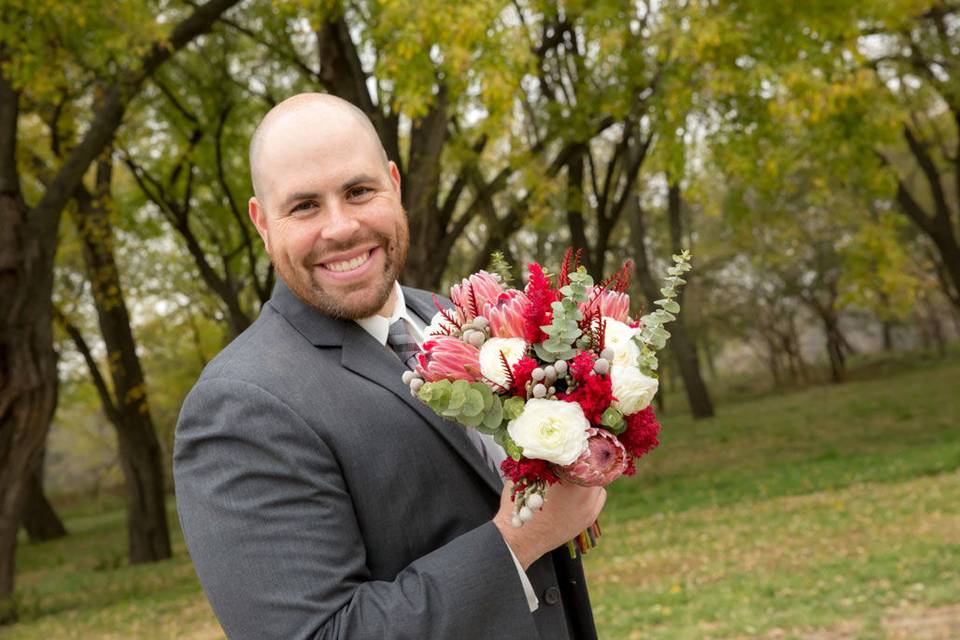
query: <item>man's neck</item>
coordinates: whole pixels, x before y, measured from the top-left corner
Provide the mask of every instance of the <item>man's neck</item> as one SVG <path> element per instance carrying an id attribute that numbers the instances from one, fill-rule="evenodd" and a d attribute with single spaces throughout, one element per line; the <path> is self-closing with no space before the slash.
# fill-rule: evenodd
<path id="1" fill-rule="evenodd" d="M 386 318 L 390 318 L 394 312 L 397 301 L 396 284 L 391 289 L 388 298 L 376 315 L 378 315 Z"/>

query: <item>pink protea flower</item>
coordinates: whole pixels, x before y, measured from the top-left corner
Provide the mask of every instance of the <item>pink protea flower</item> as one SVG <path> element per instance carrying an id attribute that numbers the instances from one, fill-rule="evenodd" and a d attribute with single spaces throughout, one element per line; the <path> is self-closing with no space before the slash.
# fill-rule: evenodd
<path id="1" fill-rule="evenodd" d="M 461 379 L 473 382 L 478 380 L 480 369 L 478 348 L 466 343 L 455 337 L 440 335 L 432 338 L 423 343 L 421 351 L 417 356 L 418 363 L 416 369 L 426 382 L 432 382 L 440 380 L 454 380 Z"/>
<path id="2" fill-rule="evenodd" d="M 588 303 L 581 303 L 580 309 L 586 316 L 588 308 L 593 316 L 598 314 L 624 323 L 628 322 L 630 300 L 628 294 L 598 287 L 594 287 Z"/>
<path id="3" fill-rule="evenodd" d="M 587 450 L 575 461 L 569 465 L 558 468 L 558 473 L 563 480 L 582 486 L 606 486 L 620 476 L 627 468 L 629 457 L 624 447 L 614 435 L 608 431 L 596 428 L 590 428 L 587 432 L 589 437 Z"/>
<path id="4" fill-rule="evenodd" d="M 495 276 L 485 271 L 481 270 L 451 287 L 450 298 L 457 308 L 461 310 L 465 318 L 469 320 L 480 314 L 486 304 L 495 302 L 500 294 L 505 290 Z"/>
<path id="5" fill-rule="evenodd" d="M 489 321 L 492 336 L 504 338 L 524 338 L 524 311 L 529 304 L 529 299 L 522 291 L 511 289 L 500 294 L 495 301 L 486 303 L 483 308 L 481 315 Z"/>

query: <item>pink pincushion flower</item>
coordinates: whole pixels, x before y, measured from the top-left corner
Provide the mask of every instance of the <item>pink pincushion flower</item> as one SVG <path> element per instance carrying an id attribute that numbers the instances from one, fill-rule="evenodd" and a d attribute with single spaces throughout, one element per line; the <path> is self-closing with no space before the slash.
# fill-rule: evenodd
<path id="1" fill-rule="evenodd" d="M 481 313 L 486 303 L 493 303 L 504 290 L 499 281 L 491 273 L 481 270 L 451 287 L 450 298 L 468 321 Z"/>
<path id="2" fill-rule="evenodd" d="M 495 301 L 486 303 L 483 308 L 482 314 L 490 323 L 490 328 L 492 337 L 511 338 L 518 337 L 522 339 L 525 335 L 524 312 L 530 301 L 522 291 L 511 289 L 500 294 Z"/>
<path id="3" fill-rule="evenodd" d="M 620 322 L 627 323 L 630 303 L 629 295 L 609 289 L 603 289 L 594 286 L 589 302 L 580 304 L 580 311 L 586 315 L 598 315 L 614 319 Z"/>
<path id="4" fill-rule="evenodd" d="M 612 433 L 603 429 L 591 428 L 587 432 L 589 437 L 587 450 L 576 460 L 569 465 L 559 468 L 558 472 L 561 478 L 571 483 L 583 486 L 606 486 L 624 473 L 628 464 L 629 457 L 624 447 Z"/>
<path id="5" fill-rule="evenodd" d="M 424 342 L 417 357 L 417 371 L 425 381 L 430 382 L 441 380 L 454 380 L 461 379 L 473 382 L 478 380 L 480 371 L 479 356 L 479 349 L 454 337 L 440 335 Z"/>

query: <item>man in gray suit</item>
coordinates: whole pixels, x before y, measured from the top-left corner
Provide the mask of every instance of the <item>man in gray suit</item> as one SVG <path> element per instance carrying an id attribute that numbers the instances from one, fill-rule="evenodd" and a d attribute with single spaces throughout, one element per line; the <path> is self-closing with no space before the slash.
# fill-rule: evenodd
<path id="1" fill-rule="evenodd" d="M 488 459 L 497 457 L 490 444 L 441 419 L 411 395 L 401 379 L 405 361 L 391 347 L 397 330 L 417 340 L 434 311 L 430 294 L 397 285 L 409 240 L 397 166 L 388 160 L 368 118 L 348 103 L 328 95 L 302 94 L 280 104 L 263 119 L 251 143 L 251 169 L 255 192 L 248 209 L 280 278 L 256 322 L 210 363 L 183 405 L 177 429 L 174 466 L 178 509 L 186 541 L 202 585 L 225 631 L 232 638 L 462 639 L 590 638 L 596 636 L 579 558 L 571 560 L 562 545 L 595 520 L 605 501 L 604 489 L 554 485 L 545 506 L 532 522 L 514 529 L 509 494 Z"/>

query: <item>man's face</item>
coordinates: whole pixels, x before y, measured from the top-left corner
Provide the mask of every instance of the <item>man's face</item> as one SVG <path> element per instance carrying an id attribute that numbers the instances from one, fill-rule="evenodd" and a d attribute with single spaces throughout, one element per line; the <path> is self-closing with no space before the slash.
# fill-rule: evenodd
<path id="1" fill-rule="evenodd" d="M 362 126 L 353 114 L 329 114 L 319 118 L 299 113 L 274 123 L 264 143 L 259 163 L 263 194 L 250 200 L 250 214 L 260 234 L 276 270 L 296 295 L 325 315 L 351 320 L 377 314 L 392 297 L 393 285 L 403 267 L 408 246 L 407 218 L 401 204 L 399 172 L 393 163 L 386 164 L 372 132 Z"/>

